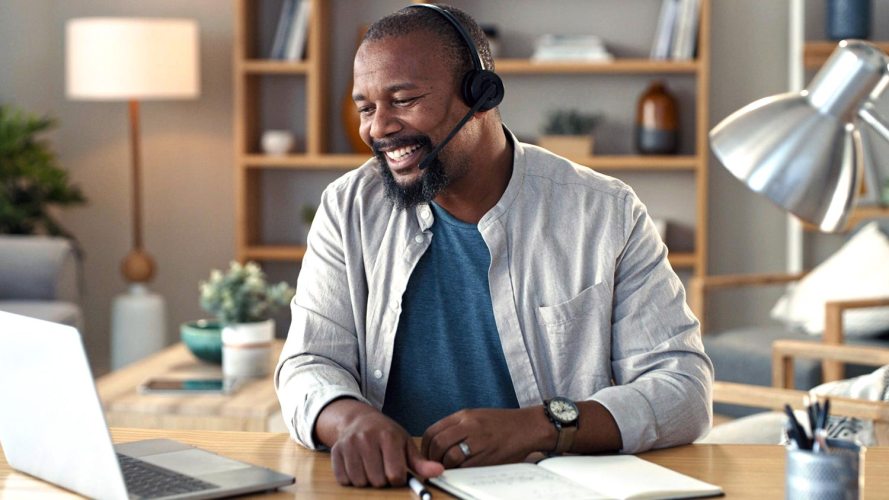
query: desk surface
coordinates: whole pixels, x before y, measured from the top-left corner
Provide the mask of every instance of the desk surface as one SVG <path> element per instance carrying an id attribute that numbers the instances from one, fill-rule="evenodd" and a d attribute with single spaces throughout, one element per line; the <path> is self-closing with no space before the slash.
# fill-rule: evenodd
<path id="1" fill-rule="evenodd" d="M 151 377 L 184 379 L 189 378 L 212 378 L 221 376 L 221 366 L 198 361 L 188 350 L 184 344 L 178 343 L 144 359 L 101 377 L 97 381 L 97 389 L 110 426 L 165 429 L 187 429 L 245 431 L 284 431 L 284 426 L 271 375 L 284 342 L 278 340 L 275 344 L 269 359 L 269 375 L 264 378 L 246 381 L 231 395 L 177 395 L 139 394 L 137 387 Z"/>
<path id="2" fill-rule="evenodd" d="M 172 431 L 141 429 L 112 429 L 114 442 L 122 442 L 161 437 L 167 437 L 198 446 L 233 458 L 266 466 L 296 476 L 296 484 L 273 495 L 263 495 L 263 498 L 291 498 L 296 494 L 300 499 L 361 497 L 366 498 L 412 498 L 407 488 L 374 490 L 370 489 L 343 488 L 334 481 L 328 453 L 306 451 L 283 434 L 206 431 Z M 745 499 L 783 498 L 784 476 L 784 449 L 776 445 L 691 445 L 645 453 L 639 456 L 687 475 L 721 486 L 729 499 Z M 12 471 L 2 456 L 0 456 L 0 498 L 29 498 L 62 495 L 63 491 L 26 475 Z M 889 447 L 875 447 L 867 450 L 865 462 L 865 498 L 884 498 L 889 488 Z M 450 498 L 445 494 L 435 489 L 433 498 Z"/>

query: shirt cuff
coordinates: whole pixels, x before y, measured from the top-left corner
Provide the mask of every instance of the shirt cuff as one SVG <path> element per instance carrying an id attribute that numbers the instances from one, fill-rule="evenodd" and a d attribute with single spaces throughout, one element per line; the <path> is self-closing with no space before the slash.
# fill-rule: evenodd
<path id="1" fill-rule="evenodd" d="M 622 442 L 621 452 L 631 454 L 646 451 L 652 448 L 657 440 L 656 417 L 647 399 L 643 394 L 631 387 L 625 386 L 616 386 L 606 388 L 596 393 L 592 400 L 596 401 L 603 405 L 611 414 L 618 426 Z"/>
<path id="2" fill-rule="evenodd" d="M 359 393 L 347 387 L 328 386 L 308 396 L 304 405 L 299 406 L 293 418 L 292 426 L 295 431 L 297 440 L 306 447 L 313 450 L 326 449 L 324 445 L 315 441 L 314 428 L 321 411 L 329 404 L 335 400 L 347 397 L 361 401 L 370 405 L 369 401 Z"/>

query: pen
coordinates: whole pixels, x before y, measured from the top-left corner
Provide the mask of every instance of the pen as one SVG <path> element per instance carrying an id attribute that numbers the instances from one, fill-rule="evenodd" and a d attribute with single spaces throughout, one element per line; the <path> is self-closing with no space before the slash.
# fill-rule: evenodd
<path id="1" fill-rule="evenodd" d="M 410 476 L 408 483 L 410 488 L 416 496 L 422 500 L 432 500 L 432 495 L 425 485 L 414 476 Z"/>

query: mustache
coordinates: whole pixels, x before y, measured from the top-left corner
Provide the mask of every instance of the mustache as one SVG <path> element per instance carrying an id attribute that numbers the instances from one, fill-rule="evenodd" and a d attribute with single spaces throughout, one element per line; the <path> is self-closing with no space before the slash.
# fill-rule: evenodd
<path id="1" fill-rule="evenodd" d="M 406 136 L 383 139 L 373 141 L 371 146 L 373 153 L 377 156 L 382 156 L 384 149 L 388 150 L 417 144 L 421 147 L 427 147 L 432 145 L 431 139 L 425 135 L 414 135 L 410 136 Z"/>

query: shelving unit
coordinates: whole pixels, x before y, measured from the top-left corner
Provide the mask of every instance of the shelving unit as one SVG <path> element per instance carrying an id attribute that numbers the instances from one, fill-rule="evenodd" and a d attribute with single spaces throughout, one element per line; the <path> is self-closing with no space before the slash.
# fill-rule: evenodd
<path id="1" fill-rule="evenodd" d="M 308 53 L 305 62 L 270 61 L 261 58 L 258 14 L 261 8 L 279 4 L 271 0 L 234 0 L 236 17 L 234 58 L 236 255 L 238 260 L 283 261 L 300 262 L 306 249 L 298 243 L 272 244 L 263 241 L 260 228 L 262 219 L 260 175 L 275 171 L 316 172 L 344 172 L 365 163 L 367 156 L 336 151 L 329 147 L 330 69 L 327 63 L 331 42 L 331 4 L 341 0 L 302 0 L 313 2 L 309 33 Z M 708 151 L 707 147 L 710 43 L 710 0 L 702 0 L 697 59 L 690 61 L 658 61 L 641 58 L 620 58 L 608 63 L 541 63 L 519 58 L 503 58 L 495 61 L 496 68 L 509 85 L 513 76 L 543 76 L 578 75 L 598 78 L 647 76 L 652 77 L 677 76 L 694 79 L 694 144 L 691 152 L 674 156 L 643 156 L 631 154 L 594 155 L 571 159 L 585 166 L 608 173 L 643 173 L 690 176 L 694 185 L 694 249 L 687 252 L 670 252 L 672 266 L 697 275 L 707 274 L 707 185 Z M 291 78 L 305 86 L 305 148 L 299 153 L 276 157 L 261 154 L 258 149 L 262 102 L 261 81 L 269 78 Z M 650 0 L 652 12 L 660 10 L 661 0 Z M 601 0 L 599 4 L 620 6 L 621 0 Z M 465 1 L 457 4 L 463 9 L 473 4 Z M 627 109 L 633 108 L 636 102 L 628 102 Z M 677 197 L 677 203 L 690 203 Z"/>

